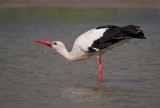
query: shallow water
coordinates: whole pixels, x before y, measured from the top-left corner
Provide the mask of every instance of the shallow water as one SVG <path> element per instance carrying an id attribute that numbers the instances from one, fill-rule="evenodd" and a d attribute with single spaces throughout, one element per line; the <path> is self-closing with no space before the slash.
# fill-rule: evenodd
<path id="1" fill-rule="evenodd" d="M 1 36 L 0 45 L 0 108 L 77 108 L 98 108 L 96 107 L 105 108 L 160 108 L 160 37 L 160 19 L 160 10 L 154 9 L 139 9 L 117 8 L 83 8 L 85 9 L 77 8 L 78 9 L 70 8 L 69 9 L 63 8 L 41 8 L 19 9 L 7 9 L 0 9 L 0 38 Z M 113 24 L 121 26 L 131 24 L 140 25 L 144 32 L 147 38 L 146 40 L 133 40 L 123 45 L 108 52 L 102 57 L 103 71 L 102 87 L 100 88 L 98 84 L 98 65 L 94 56 L 89 59 L 84 61 L 74 62 L 68 61 L 56 52 L 48 47 L 34 42 L 35 39 L 44 40 L 59 40 L 65 43 L 66 47 L 70 51 L 75 40 L 79 35 L 88 30 L 101 25 L 105 25 L 106 24 Z"/>

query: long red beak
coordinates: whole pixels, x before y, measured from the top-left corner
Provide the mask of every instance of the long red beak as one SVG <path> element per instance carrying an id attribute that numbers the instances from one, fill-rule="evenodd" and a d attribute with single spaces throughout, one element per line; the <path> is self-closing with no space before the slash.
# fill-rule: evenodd
<path id="1" fill-rule="evenodd" d="M 33 40 L 36 42 L 47 45 L 48 46 L 52 47 L 52 42 L 48 41 L 38 40 Z"/>

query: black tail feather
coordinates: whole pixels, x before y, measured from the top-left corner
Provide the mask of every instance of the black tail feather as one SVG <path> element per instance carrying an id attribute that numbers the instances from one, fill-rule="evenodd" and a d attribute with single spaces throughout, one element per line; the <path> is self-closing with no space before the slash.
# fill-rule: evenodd
<path id="1" fill-rule="evenodd" d="M 142 39 L 146 39 L 146 37 L 145 37 L 143 32 L 140 28 L 140 26 L 128 25 L 129 26 L 121 27 L 121 32 L 122 32 L 127 36 L 125 37 L 135 38 Z"/>

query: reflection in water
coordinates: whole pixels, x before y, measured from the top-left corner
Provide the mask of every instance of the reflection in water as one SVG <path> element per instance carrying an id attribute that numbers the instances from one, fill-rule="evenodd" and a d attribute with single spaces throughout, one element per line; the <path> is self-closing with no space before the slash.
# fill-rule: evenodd
<path id="1" fill-rule="evenodd" d="M 159 84 L 160 80 L 159 76 L 160 68 L 160 60 L 159 56 L 160 52 L 160 43 L 159 30 L 160 26 L 159 21 L 160 17 L 159 10 L 153 9 L 131 9 L 119 8 L 83 9 L 68 9 L 64 15 L 64 9 L 50 8 L 46 9 L 40 8 L 42 9 L 35 8 L 37 9 L 0 9 L 0 37 L 1 35 L 0 44 L 0 107 L 3 108 L 76 108 L 91 108 L 89 107 L 95 108 L 99 107 L 106 108 L 153 108 L 151 107 L 159 108 L 160 94 L 160 88 Z M 86 61 L 74 62 L 69 62 L 52 50 L 49 47 L 37 44 L 32 41 L 37 39 L 54 41 L 59 40 L 65 43 L 67 48 L 72 48 L 73 43 L 77 36 L 90 29 L 105 24 L 127 25 L 129 24 L 140 25 L 144 32 L 147 38 L 146 40 L 133 40 L 126 44 L 111 51 L 110 51 L 103 56 L 103 67 L 104 69 L 102 81 L 102 85 L 97 85 L 98 81 L 98 69 L 96 61 L 93 57 Z"/>
<path id="2" fill-rule="evenodd" d="M 78 87 L 69 87 L 65 88 L 62 92 L 62 98 L 71 99 L 69 100 L 74 100 L 74 102 L 79 102 L 88 101 L 92 101 L 97 99 L 100 98 L 99 94 L 92 90 L 86 88 Z"/>
<path id="3" fill-rule="evenodd" d="M 65 101 L 68 102 L 69 101 L 79 103 L 80 102 L 93 102 L 98 100 L 102 98 L 103 98 L 104 94 L 106 98 L 107 97 L 110 95 L 110 94 L 118 92 L 122 92 L 120 91 L 124 90 L 119 87 L 106 88 L 102 88 L 96 87 L 98 88 L 93 87 L 89 87 L 77 85 L 72 85 L 74 86 L 68 86 L 62 89 L 60 95 L 61 93 L 61 98 L 68 100 L 68 101 Z"/>

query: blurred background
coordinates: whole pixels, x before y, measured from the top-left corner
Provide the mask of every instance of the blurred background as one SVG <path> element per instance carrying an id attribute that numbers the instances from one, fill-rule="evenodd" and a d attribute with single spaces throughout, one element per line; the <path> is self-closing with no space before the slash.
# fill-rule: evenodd
<path id="1" fill-rule="evenodd" d="M 86 0 L 88 1 L 84 0 L 1 0 L 0 3 L 0 7 L 141 7 L 145 8 L 143 7 L 149 8 L 147 7 L 152 8 L 159 8 L 160 4 L 160 1 L 158 0 Z"/>
<path id="2" fill-rule="evenodd" d="M 0 79 L 0 108 L 80 108 L 98 108 L 96 107 L 105 108 L 160 108 L 160 35 L 160 0 L 0 0 Z M 73 43 L 78 36 L 91 29 L 102 25 L 116 25 L 120 26 L 131 25 L 137 25 L 141 27 L 147 39 L 145 40 L 141 40 L 135 39 L 119 47 L 107 52 L 102 58 L 103 65 L 102 86 L 103 87 L 99 88 L 98 81 L 98 65 L 95 56 L 83 61 L 75 62 L 68 61 L 55 51 L 48 47 L 34 42 L 33 40 L 45 40 L 54 41 L 58 40 L 63 42 L 69 51 L 71 51 Z"/>

